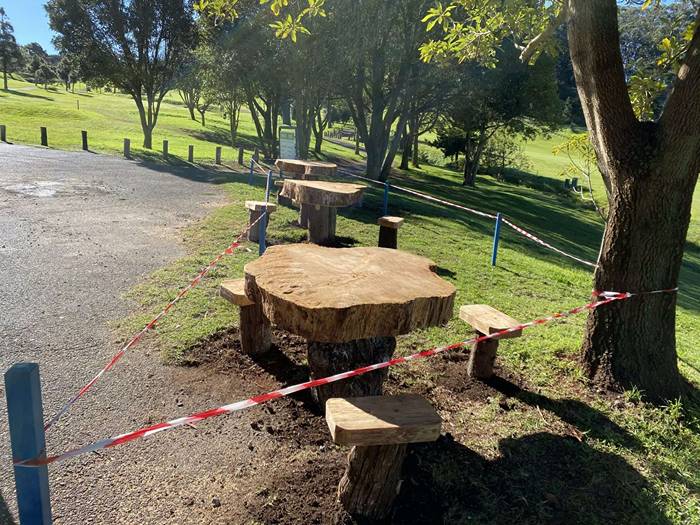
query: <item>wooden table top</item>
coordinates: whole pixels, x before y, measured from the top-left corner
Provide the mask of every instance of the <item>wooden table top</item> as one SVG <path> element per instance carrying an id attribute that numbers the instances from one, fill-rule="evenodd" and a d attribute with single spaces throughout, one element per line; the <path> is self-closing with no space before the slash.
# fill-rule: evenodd
<path id="1" fill-rule="evenodd" d="M 311 176 L 316 177 L 322 176 L 331 177 L 336 175 L 337 165 L 333 163 L 317 161 L 308 161 L 292 159 L 277 159 L 274 165 L 286 174 Z M 295 177 L 299 179 L 304 177 Z"/>
<path id="2" fill-rule="evenodd" d="M 293 180 L 285 179 L 282 189 L 281 195 L 301 204 L 307 204 L 324 206 L 329 207 L 344 207 L 351 206 L 358 202 L 361 198 L 366 186 L 356 184 L 322 181 Z"/>
<path id="3" fill-rule="evenodd" d="M 254 302 L 262 304 L 265 315 L 280 328 L 317 342 L 338 343 L 381 336 L 396 336 L 420 328 L 444 324 L 452 317 L 455 293 L 455 287 L 434 273 L 434 263 L 428 259 L 403 251 L 372 247 L 350 248 L 328 248 L 310 244 L 294 244 L 269 247 L 264 256 L 246 265 L 246 293 Z"/>

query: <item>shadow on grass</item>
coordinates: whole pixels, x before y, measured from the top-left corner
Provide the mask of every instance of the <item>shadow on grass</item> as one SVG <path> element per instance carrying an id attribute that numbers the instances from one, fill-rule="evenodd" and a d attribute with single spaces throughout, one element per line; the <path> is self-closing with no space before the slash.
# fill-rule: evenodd
<path id="1" fill-rule="evenodd" d="M 654 489 L 635 468 L 619 456 L 599 451 L 574 439 L 547 433 L 538 433 L 522 437 L 501 439 L 498 444 L 499 456 L 490 461 L 445 435 L 434 443 L 413 446 L 404 467 L 404 480 L 392 523 L 403 524 L 414 523 L 583 524 L 607 523 L 626 524 L 665 524 L 670 522 L 656 506 Z"/>
<path id="2" fill-rule="evenodd" d="M 581 432 L 593 438 L 608 441 L 627 448 L 635 449 L 641 446 L 638 440 L 631 434 L 615 423 L 603 413 L 578 400 L 572 399 L 552 399 L 546 396 L 528 391 L 504 378 L 494 377 L 485 382 L 490 386 L 508 397 L 512 397 L 532 407 L 537 407 L 555 414 L 562 420 L 575 427 Z"/>
<path id="3" fill-rule="evenodd" d="M 12 516 L 6 503 L 3 495 L 0 491 L 0 525 L 15 525 L 16 523 Z"/>
<path id="4" fill-rule="evenodd" d="M 157 172 L 166 173 L 192 181 L 217 185 L 232 182 L 243 183 L 247 183 L 248 178 L 246 174 L 239 172 L 227 170 L 220 170 L 190 163 L 172 155 L 164 158 L 162 154 L 158 152 L 139 152 L 133 152 L 131 158 L 137 162 L 143 167 Z M 261 181 L 255 178 L 254 185 L 264 187 L 264 180 Z"/>
<path id="5" fill-rule="evenodd" d="M 7 89 L 9 90 L 0 90 L 0 95 L 5 94 L 10 94 L 21 97 L 40 99 L 49 101 L 53 101 L 56 99 L 42 95 L 36 95 L 25 91 L 19 90 Z"/>

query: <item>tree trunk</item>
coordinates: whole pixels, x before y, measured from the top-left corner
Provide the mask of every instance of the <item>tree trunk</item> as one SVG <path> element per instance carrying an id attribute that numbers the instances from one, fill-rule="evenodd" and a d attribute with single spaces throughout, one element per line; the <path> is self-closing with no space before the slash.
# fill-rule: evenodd
<path id="1" fill-rule="evenodd" d="M 616 2 L 612 0 L 569 0 L 568 39 L 580 98 L 600 169 L 609 195 L 610 211 L 595 277 L 595 289 L 640 292 L 676 288 L 689 224 L 692 196 L 700 169 L 700 109 L 696 99 L 700 86 L 700 24 L 696 29 L 659 123 L 639 122 L 634 114 L 627 89 L 620 49 Z M 589 315 L 582 351 L 584 365 L 590 377 L 604 385 L 616 388 L 638 387 L 650 399 L 656 401 L 675 398 L 682 392 L 675 345 L 675 294 L 639 295 L 595 310 Z"/>
<path id="2" fill-rule="evenodd" d="M 201 124 L 204 128 L 206 125 L 205 116 L 206 110 L 198 110 L 201 116 Z"/>
<path id="3" fill-rule="evenodd" d="M 409 132 L 408 127 L 406 127 L 404 131 L 404 135 L 402 141 L 402 154 L 400 166 L 399 168 L 402 170 L 409 170 L 409 162 L 412 156 L 413 138 Z"/>
<path id="4" fill-rule="evenodd" d="M 7 91 L 8 89 L 8 76 L 7 71 L 5 68 L 3 71 L 3 80 L 4 90 Z"/>
<path id="5" fill-rule="evenodd" d="M 331 343 L 308 342 L 308 362 L 312 379 L 328 376 L 391 359 L 396 347 L 396 341 L 394 337 L 378 337 L 337 344 Z M 383 383 L 388 373 L 385 369 L 367 373 L 361 376 L 333 383 L 314 389 L 313 396 L 324 410 L 326 400 L 333 397 L 357 397 L 383 394 Z"/>
<path id="6" fill-rule="evenodd" d="M 419 155 L 419 135 L 415 130 L 412 135 L 413 140 L 412 157 L 412 165 L 416 168 L 420 168 Z"/>
<path id="7" fill-rule="evenodd" d="M 595 289 L 638 292 L 674 288 L 677 284 L 689 222 L 694 184 L 669 184 L 663 165 L 653 174 L 641 169 L 628 178 L 628 185 L 614 189 L 599 264 L 595 276 Z M 673 399 L 682 392 L 675 345 L 675 318 L 676 294 L 659 294 L 636 297 L 595 310 L 589 316 L 582 350 L 585 367 L 590 377 L 606 387 L 615 389 L 637 387 L 654 400 Z M 633 156 L 640 152 L 632 150 L 629 155 Z"/>

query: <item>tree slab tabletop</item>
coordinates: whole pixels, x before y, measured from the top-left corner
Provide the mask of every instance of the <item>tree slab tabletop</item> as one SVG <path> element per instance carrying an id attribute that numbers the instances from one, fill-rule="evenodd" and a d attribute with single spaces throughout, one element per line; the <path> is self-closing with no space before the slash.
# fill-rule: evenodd
<path id="1" fill-rule="evenodd" d="M 268 249 L 264 256 L 245 265 L 246 295 L 261 306 L 269 320 L 281 328 L 310 340 L 325 343 L 340 343 L 375 337 L 389 337 L 407 333 L 415 329 L 445 324 L 452 317 L 455 293 L 455 287 L 434 273 L 434 263 L 426 258 L 400 251 L 373 247 L 349 248 L 328 248 L 310 244 L 277 245 Z"/>
<path id="2" fill-rule="evenodd" d="M 275 163 L 276 167 L 281 170 L 285 174 L 290 174 L 295 175 L 302 180 L 306 176 L 314 178 L 319 177 L 331 177 L 335 176 L 337 168 L 337 164 L 317 161 L 307 161 L 291 159 L 278 159 Z"/>
<path id="3" fill-rule="evenodd" d="M 286 179 L 282 189 L 281 195 L 301 204 L 307 204 L 328 207 L 347 207 L 356 204 L 361 198 L 366 187 L 361 185 L 346 183 L 342 183 L 322 181 L 312 181 L 292 180 Z"/>
<path id="4" fill-rule="evenodd" d="M 459 317 L 480 333 L 487 335 L 518 326 L 522 323 L 488 305 L 467 305 L 460 308 Z M 518 330 L 498 337 L 498 339 L 515 338 L 522 336 L 522 330 Z"/>
<path id="5" fill-rule="evenodd" d="M 441 429 L 441 418 L 429 402 L 419 395 L 400 395 L 398 396 L 378 396 L 351 398 L 337 398 L 329 399 L 326 404 L 326 420 L 334 442 L 341 445 L 360 446 L 392 445 L 435 441 L 439 436 Z"/>

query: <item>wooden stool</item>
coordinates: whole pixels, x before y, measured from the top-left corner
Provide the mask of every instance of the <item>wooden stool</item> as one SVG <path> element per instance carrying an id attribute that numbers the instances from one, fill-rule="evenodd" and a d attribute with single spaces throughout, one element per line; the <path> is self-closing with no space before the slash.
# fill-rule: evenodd
<path id="1" fill-rule="evenodd" d="M 380 226 L 378 247 L 397 249 L 398 245 L 397 238 L 399 228 L 404 224 L 404 218 L 389 216 L 385 216 L 378 219 L 378 223 Z"/>
<path id="2" fill-rule="evenodd" d="M 520 322 L 487 305 L 467 305 L 460 308 L 459 317 L 475 329 L 478 336 L 492 334 L 507 329 L 519 326 Z M 522 336 L 522 329 L 499 336 L 500 337 L 486 340 L 475 344 L 470 357 L 468 368 L 469 376 L 480 379 L 487 379 L 493 376 L 493 368 L 500 339 L 515 338 Z"/>
<path id="3" fill-rule="evenodd" d="M 249 225 L 253 225 L 248 231 L 248 240 L 252 242 L 259 242 L 259 221 L 257 224 L 256 222 L 265 210 L 266 205 L 267 206 L 268 222 L 269 220 L 269 215 L 277 210 L 275 203 L 266 203 L 263 201 L 246 201 L 245 206 L 249 211 Z"/>
<path id="4" fill-rule="evenodd" d="M 429 442 L 434 441 L 440 436 L 441 418 L 428 401 L 417 395 L 330 398 L 326 404 L 326 419 L 335 444 L 353 446 L 348 458 L 348 465 L 338 487 L 338 498 L 348 513 L 372 520 L 384 519 L 389 513 L 400 488 L 402 464 L 406 454 L 408 443 Z"/>
<path id="5" fill-rule="evenodd" d="M 221 297 L 240 307 L 240 337 L 241 349 L 244 354 L 254 355 L 266 353 L 271 347 L 271 326 L 269 321 L 265 316 L 260 306 L 249 299 L 245 293 L 245 279 L 240 279 L 224 281 L 220 286 L 219 293 Z"/>

